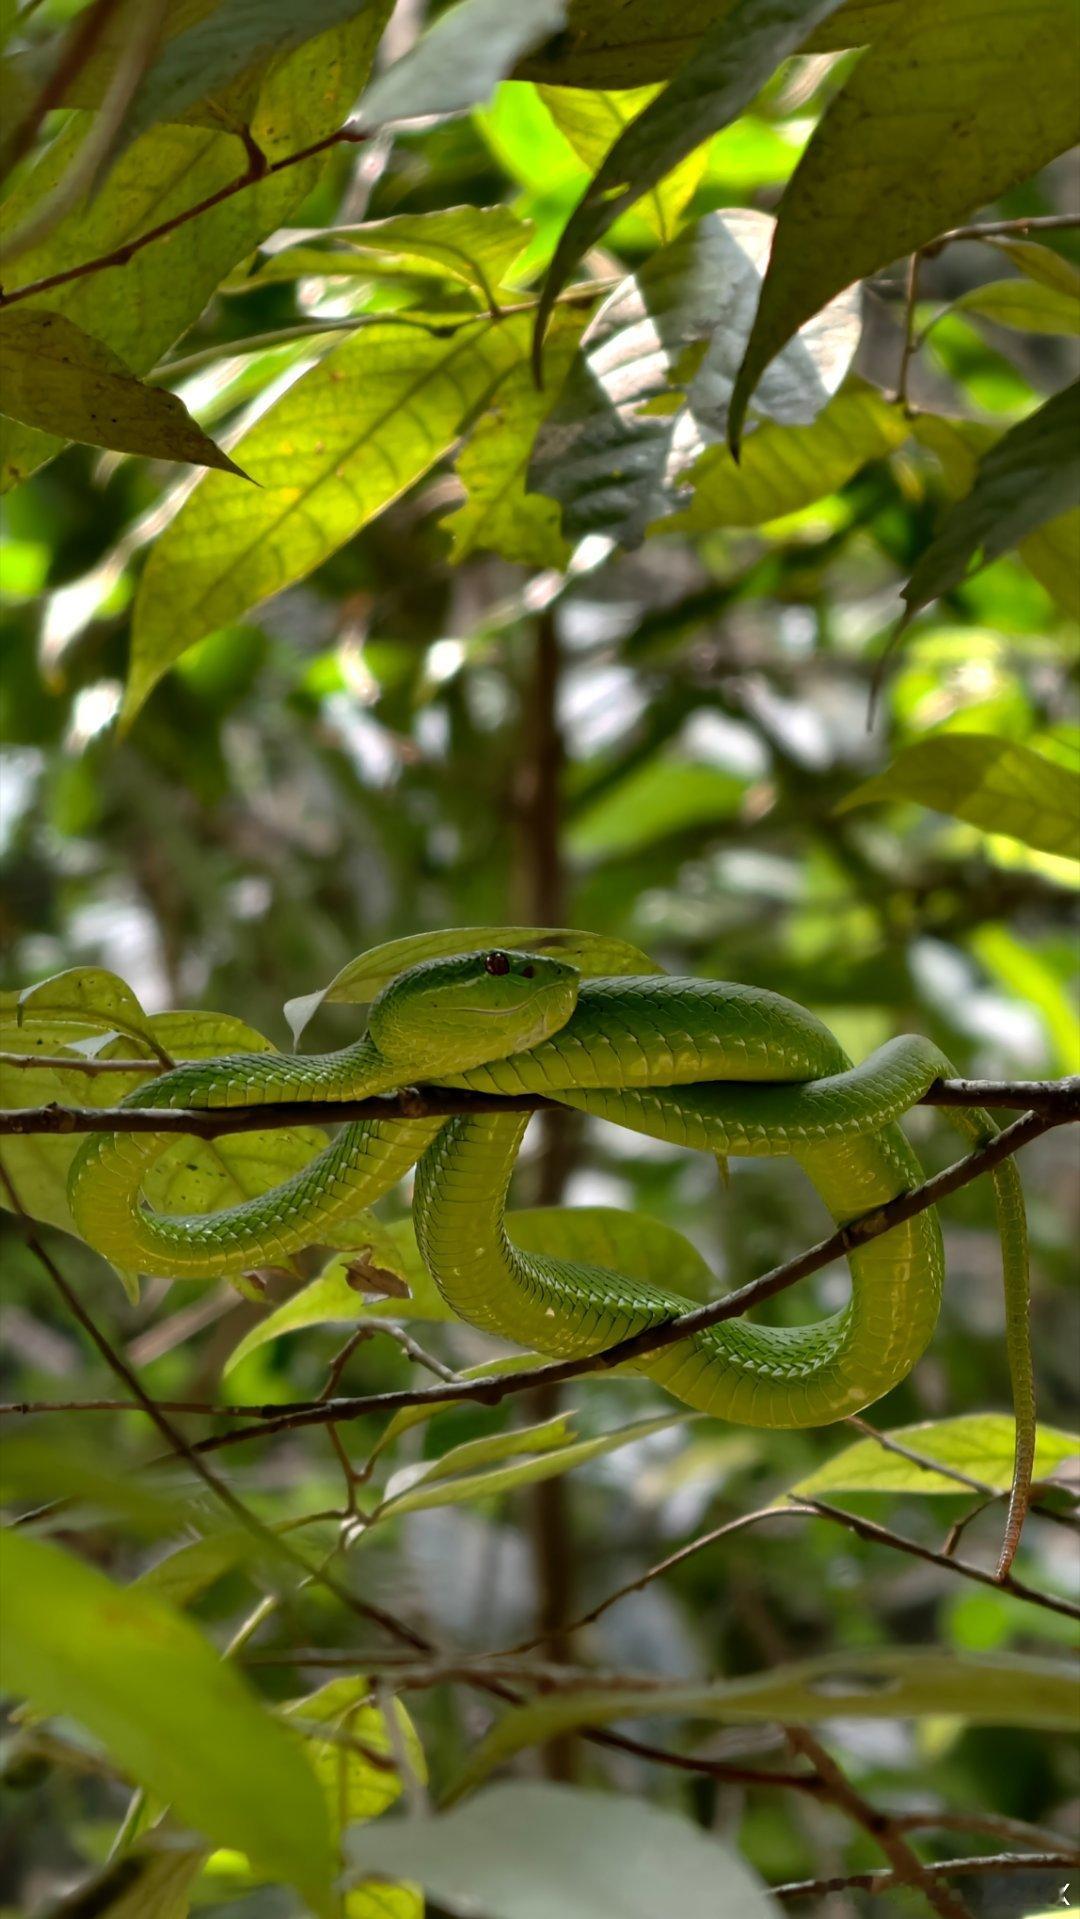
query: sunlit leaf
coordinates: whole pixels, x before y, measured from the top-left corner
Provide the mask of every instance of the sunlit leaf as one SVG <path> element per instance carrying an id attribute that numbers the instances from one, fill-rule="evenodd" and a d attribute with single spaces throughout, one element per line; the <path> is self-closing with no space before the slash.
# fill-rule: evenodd
<path id="1" fill-rule="evenodd" d="M 978 1658 L 923 1648 L 889 1648 L 823 1655 L 752 1677 L 703 1685 L 631 1685 L 553 1694 L 507 1713 L 481 1743 L 455 1785 L 455 1796 L 472 1789 L 515 1753 L 572 1728 L 643 1717 L 675 1717 L 744 1724 L 774 1721 L 811 1724 L 824 1719 L 956 1716 L 975 1724 L 1012 1725 L 1070 1731 L 1080 1710 L 1080 1684 L 1069 1665 L 1015 1655 Z"/>
<path id="2" fill-rule="evenodd" d="M 678 833 L 732 819 L 746 791 L 746 781 L 719 768 L 672 755 L 657 755 L 635 770 L 572 818 L 568 831 L 568 846 L 582 860 L 623 855 Z"/>
<path id="3" fill-rule="evenodd" d="M 540 87 L 540 96 L 558 128 L 593 174 L 622 132 L 656 96 L 659 88 L 652 86 L 613 92 L 561 87 Z M 658 180 L 637 204 L 637 212 L 649 225 L 662 243 L 674 238 L 681 216 L 703 174 L 707 155 L 703 145 Z"/>
<path id="4" fill-rule="evenodd" d="M 344 241 L 362 257 L 371 256 L 396 263 L 403 267 L 437 268 L 442 274 L 474 288 L 490 306 L 495 291 L 530 240 L 532 228 L 504 205 L 483 208 L 470 206 L 450 207 L 427 213 L 394 216 L 359 226 L 332 228 L 329 236 Z"/>
<path id="5" fill-rule="evenodd" d="M 122 714 L 129 722 L 164 672 L 195 641 L 308 573 L 436 463 L 506 370 L 522 357 L 523 316 L 500 323 L 487 319 L 435 329 L 389 320 L 354 334 L 301 377 L 242 438 L 233 451 L 259 486 L 249 487 L 226 475 L 208 475 L 155 544 L 142 577 L 134 617 L 131 666 Z"/>
<path id="6" fill-rule="evenodd" d="M 736 208 L 701 219 L 668 247 L 658 250 L 609 297 L 589 327 L 556 406 L 541 428 L 529 471 L 529 485 L 561 502 L 564 533 L 573 538 L 599 532 L 634 546 L 650 524 L 681 503 L 681 484 L 706 445 L 723 440 L 735 372 L 751 325 L 774 227 L 769 215 Z M 859 340 L 858 298 L 847 293 L 816 317 L 776 364 L 757 395 L 756 410 L 767 419 L 800 426 L 814 420 L 844 379 Z"/>
<path id="7" fill-rule="evenodd" d="M 986 564 L 1080 503 L 1080 382 L 1060 392 L 998 440 L 981 460 L 970 493 L 951 511 L 930 547 L 921 557 L 904 591 L 907 620 L 919 609 L 958 584 L 977 555 Z"/>
<path id="8" fill-rule="evenodd" d="M 1015 1421 L 1002 1414 L 981 1414 L 934 1421 L 888 1430 L 885 1436 L 913 1452 L 952 1468 L 1000 1492 L 1009 1491 L 1014 1474 Z M 954 1478 L 917 1465 L 869 1437 L 858 1440 L 791 1487 L 793 1497 L 816 1497 L 840 1491 L 958 1495 L 965 1487 Z M 1080 1453 L 1080 1437 L 1043 1425 L 1039 1426 L 1034 1466 L 1035 1479 L 1050 1476 L 1064 1460 Z"/>
<path id="9" fill-rule="evenodd" d="M 424 961 L 498 946 L 552 956 L 576 967 L 585 976 L 655 973 L 662 970 L 639 949 L 622 940 L 579 930 L 518 926 L 470 926 L 408 936 L 369 950 L 345 966 L 321 992 L 288 1002 L 284 1010 L 296 1043 L 320 1006 L 326 1003 L 369 1004 L 379 992 L 405 969 Z"/>
<path id="10" fill-rule="evenodd" d="M 125 263 L 47 290 L 42 299 L 117 353 L 138 375 L 147 372 L 202 310 L 223 276 L 304 200 L 326 162 L 318 157 L 263 179 L 141 249 Z M 206 199 L 237 178 L 244 166 L 243 148 L 230 134 L 171 124 L 152 129 L 130 148 L 89 203 L 79 204 L 37 244 L 19 253 L 4 271 L 5 294 L 101 256 Z M 357 21 L 310 41 L 268 72 L 250 118 L 251 134 L 271 163 L 335 129 L 346 115 L 372 59 L 388 9 L 387 0 L 381 0 Z M 34 169 L 19 180 L 3 206 L 4 234 L 21 228 L 65 177 L 85 131 L 75 116 Z M 62 441 L 31 428 L 13 424 L 3 437 L 2 485 L 13 485 L 58 451 Z"/>
<path id="11" fill-rule="evenodd" d="M 369 128 L 393 120 L 461 111 L 485 101 L 522 55 L 562 27 L 565 16 L 565 0 L 460 0 L 441 15 L 418 42 L 366 90 L 358 121 Z"/>
<path id="12" fill-rule="evenodd" d="M 1075 859 L 1080 858 L 1080 774 L 1038 754 L 1022 744 L 975 733 L 946 732 L 904 748 L 886 771 L 863 783 L 842 801 L 838 811 L 881 801 L 913 801 L 964 820 L 988 832 L 1008 835 L 1043 851 Z"/>
<path id="13" fill-rule="evenodd" d="M 188 1621 L 148 1594 L 115 1586 L 100 1570 L 50 1545 L 10 1531 L 5 1540 L 3 1685 L 45 1712 L 68 1714 L 99 1739 L 124 1770 L 208 1838 L 243 1849 L 269 1873 L 295 1886 L 317 1911 L 328 1914 L 331 1860 L 327 1817 L 315 1780 L 294 1740 L 274 1721 L 236 1671 Z"/>
<path id="14" fill-rule="evenodd" d="M 838 0 L 736 0 L 710 29 L 677 75 L 619 137 L 590 182 L 561 237 L 543 289 L 537 324 L 542 332 L 546 315 L 578 259 L 599 240 L 612 221 L 679 166 L 699 145 L 735 119 L 747 107 L 775 69 L 838 4 Z"/>
<path id="15" fill-rule="evenodd" d="M 810 425 L 804 427 L 763 422 L 746 441 L 737 464 L 727 447 L 713 446 L 706 450 L 685 477 L 694 494 L 689 506 L 651 530 L 659 532 L 702 532 L 725 526 L 754 526 L 796 511 L 845 485 L 866 463 L 884 457 L 907 438 L 911 427 L 902 410 L 862 382 L 852 377 Z"/>
<path id="16" fill-rule="evenodd" d="M 454 541 L 452 557 L 458 564 L 479 548 L 493 550 L 509 560 L 532 567 L 564 567 L 572 549 L 560 530 L 559 506 L 544 495 L 527 490 L 527 470 L 536 435 L 562 383 L 585 324 L 585 315 L 564 310 L 557 313 L 545 341 L 545 385 L 538 388 L 529 358 L 525 356 L 500 384 L 457 461 L 456 472 L 467 492 L 466 502 L 442 523 Z"/>
<path id="17" fill-rule="evenodd" d="M 1072 0 L 1034 0 L 1022 9 L 1000 7 L 995 0 L 911 0 L 858 62 L 823 116 L 781 203 L 776 240 L 732 406 L 730 437 L 737 444 L 746 407 L 766 367 L 795 332 L 839 290 L 920 246 L 1066 151 L 1077 139 L 1080 49 Z"/>
<path id="18" fill-rule="evenodd" d="M 1013 265 L 1033 282 L 1057 291 L 1074 300 L 1080 299 L 1080 271 L 1071 261 L 1051 247 L 1029 239 L 1012 238 L 1007 236 L 992 236 L 988 244 L 1011 261 Z"/>
<path id="19" fill-rule="evenodd" d="M 764 1888 L 733 1850 L 681 1815 L 635 1798 L 576 1787 L 522 1781 L 490 1788 L 467 1805 L 422 1822 L 393 1819 L 356 1835 L 349 1845 L 353 1884 L 370 1874 L 409 1872 L 451 1913 L 485 1915 L 485 1919 L 536 1919 L 549 1914 L 570 1919 L 656 1919 L 660 1913 L 678 1914 L 678 1919 L 766 1919 L 775 1909 Z"/>

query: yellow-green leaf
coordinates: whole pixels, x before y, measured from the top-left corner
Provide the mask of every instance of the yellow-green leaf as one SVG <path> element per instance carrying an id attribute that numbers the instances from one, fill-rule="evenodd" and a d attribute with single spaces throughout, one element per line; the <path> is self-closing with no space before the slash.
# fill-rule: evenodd
<path id="1" fill-rule="evenodd" d="M 154 458 L 195 463 L 246 477 L 224 452 L 203 432 L 176 394 L 141 381 L 114 351 L 81 329 L 65 315 L 42 308 L 17 307 L 0 314 L 0 404 L 4 413 L 24 424 L 70 440 Z"/>
<path id="2" fill-rule="evenodd" d="M 1007 1415 L 985 1413 L 935 1421 L 889 1430 L 885 1436 L 915 1453 L 955 1470 L 997 1491 L 1008 1492 L 1013 1480 L 1015 1424 Z M 965 1488 L 955 1477 L 916 1464 L 869 1437 L 856 1442 L 791 1487 L 792 1497 L 816 1497 L 840 1491 L 962 1495 Z M 1080 1436 L 1040 1424 L 1033 1471 L 1036 1479 L 1048 1477 L 1067 1459 L 1080 1453 Z"/>
<path id="3" fill-rule="evenodd" d="M 562 134 L 593 174 L 622 132 L 660 92 L 659 85 L 615 91 L 594 91 L 575 87 L 541 86 L 537 91 Z M 681 215 L 701 179 L 706 163 L 706 147 L 701 145 L 664 176 L 639 200 L 636 210 L 662 243 L 674 238 Z"/>
<path id="4" fill-rule="evenodd" d="M 364 329 L 325 355 L 245 434 L 234 451 L 260 488 L 245 487 L 227 475 L 207 475 L 152 549 L 141 581 L 134 614 L 131 663 L 122 716 L 130 722 L 161 675 L 192 643 L 308 573 L 427 471 L 445 452 L 509 366 L 522 357 L 522 318 L 499 323 L 488 319 L 436 329 L 389 320 Z"/>
<path id="5" fill-rule="evenodd" d="M 970 290 L 953 303 L 953 307 L 1009 328 L 1037 333 L 1072 335 L 1080 333 L 1080 289 L 1066 291 L 1027 279 L 1009 279 L 987 283 Z"/>
<path id="6" fill-rule="evenodd" d="M 796 511 L 843 486 L 863 466 L 886 455 L 907 438 L 911 429 L 903 410 L 858 379 L 852 377 L 810 425 L 800 426 L 763 422 L 746 441 L 737 464 L 727 447 L 709 447 L 686 477 L 694 498 L 683 511 L 656 524 L 655 531 L 702 532 L 723 526 L 754 526 Z"/>
<path id="7" fill-rule="evenodd" d="M 1043 757 L 1022 744 L 979 733 L 940 733 L 904 749 L 886 771 L 863 783 L 841 802 L 838 812 L 880 801 L 913 801 L 959 818 L 988 832 L 1004 834 L 1045 852 L 1080 860 L 1080 777 L 1072 769 Z"/>
<path id="8" fill-rule="evenodd" d="M 1080 37 L 1077 33 L 1075 0 L 1031 0 L 1023 7 L 1002 6 L 995 0 L 912 0 L 856 64 L 822 118 L 780 205 L 775 246 L 734 396 L 729 434 L 736 445 L 747 405 L 764 369 L 799 327 L 837 292 L 930 240 L 1070 148 L 1080 134 Z"/>
<path id="9" fill-rule="evenodd" d="M 553 1427 L 541 1428 L 541 1451 L 514 1463 L 499 1463 L 481 1470 L 406 1486 L 395 1492 L 390 1487 L 377 1515 L 382 1518 L 495 1496 L 562 1475 L 576 1467 L 687 1420 L 692 1415 L 678 1413 L 642 1420 L 601 1435 L 560 1444 L 552 1437 Z"/>
<path id="10" fill-rule="evenodd" d="M 72 1717 L 97 1739 L 124 1770 L 208 1839 L 242 1849 L 270 1875 L 296 1887 L 319 1913 L 330 1913 L 331 1835 L 322 1796 L 303 1753 L 239 1675 L 189 1621 L 146 1592 L 117 1586 L 97 1569 L 49 1544 L 9 1531 L 4 1543 L 5 1587 L 2 1684 L 40 1710 Z"/>

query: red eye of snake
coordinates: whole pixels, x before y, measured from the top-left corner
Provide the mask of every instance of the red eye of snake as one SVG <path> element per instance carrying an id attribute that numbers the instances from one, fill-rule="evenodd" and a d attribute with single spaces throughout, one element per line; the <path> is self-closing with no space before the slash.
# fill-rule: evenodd
<path id="1" fill-rule="evenodd" d="M 510 962 L 508 957 L 504 952 L 496 951 L 487 954 L 484 960 L 484 967 L 487 974 L 498 976 L 507 975 L 510 971 Z"/>

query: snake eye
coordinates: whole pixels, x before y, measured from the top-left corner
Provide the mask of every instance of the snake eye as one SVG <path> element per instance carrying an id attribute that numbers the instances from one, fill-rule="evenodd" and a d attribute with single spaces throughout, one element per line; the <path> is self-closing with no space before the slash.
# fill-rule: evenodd
<path id="1" fill-rule="evenodd" d="M 486 955 L 484 961 L 484 969 L 487 974 L 497 976 L 505 976 L 511 971 L 509 957 L 502 951 L 493 951 Z"/>

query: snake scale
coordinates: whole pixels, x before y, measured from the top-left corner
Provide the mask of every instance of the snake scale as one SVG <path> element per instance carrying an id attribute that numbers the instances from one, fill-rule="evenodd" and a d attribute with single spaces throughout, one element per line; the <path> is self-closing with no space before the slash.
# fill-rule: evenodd
<path id="1" fill-rule="evenodd" d="M 399 972 L 373 999 L 366 1034 L 352 1046 L 324 1055 L 249 1054 L 181 1064 L 127 1096 L 130 1106 L 199 1109 L 303 1100 L 354 1100 L 417 1082 L 496 1094 L 538 1094 L 641 1133 L 716 1155 L 789 1155 L 805 1170 L 837 1223 L 844 1223 L 920 1183 L 923 1172 L 897 1120 L 952 1066 L 932 1043 L 915 1035 L 897 1038 L 854 1068 L 825 1024 L 793 1001 L 748 985 L 658 975 L 595 977 L 549 953 L 493 948 L 426 959 Z M 119 1133 L 90 1136 L 73 1159 L 68 1188 L 73 1216 L 86 1241 L 123 1269 L 197 1279 L 237 1275 L 333 1237 L 334 1228 L 385 1192 L 417 1162 L 413 1214 L 422 1257 L 451 1310 L 476 1326 L 551 1356 L 589 1355 L 686 1310 L 687 1300 L 649 1280 L 514 1245 L 503 1221 L 508 1185 L 529 1115 L 514 1110 L 457 1117 L 353 1122 L 292 1179 L 236 1207 L 206 1215 L 164 1216 L 146 1209 L 139 1190 L 149 1168 L 171 1143 L 169 1134 Z M 782 1328 L 732 1320 L 640 1358 L 633 1363 L 689 1405 L 730 1421 L 778 1429 L 840 1420 L 881 1397 L 909 1373 L 933 1335 L 945 1266 L 938 1218 L 929 1209 L 850 1253 L 851 1300 L 815 1324 Z M 1027 1332 L 1026 1232 L 1018 1175 L 1010 1159 L 993 1172 L 1005 1276 L 1007 1337 L 1017 1417 L 1017 1467 L 1006 1559 L 1015 1548 L 1033 1444 L 1034 1406 Z M 975 1142 L 997 1130 L 986 1112 L 949 1112 Z"/>

